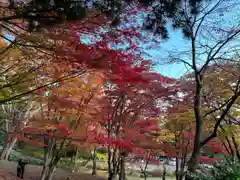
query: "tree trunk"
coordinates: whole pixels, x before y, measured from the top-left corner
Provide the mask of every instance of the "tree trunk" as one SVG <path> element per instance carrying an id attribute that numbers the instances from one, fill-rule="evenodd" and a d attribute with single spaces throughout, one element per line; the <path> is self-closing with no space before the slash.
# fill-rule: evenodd
<path id="1" fill-rule="evenodd" d="M 2 160 L 6 160 L 6 156 L 7 152 L 8 151 L 10 146 L 9 142 L 4 142 L 3 148 L 1 154 L 0 159 Z"/>
<path id="2" fill-rule="evenodd" d="M 46 176 L 44 180 L 52 180 L 53 176 L 55 172 L 56 167 L 55 166 L 57 165 L 52 164 L 54 165 L 49 166 Z"/>
<path id="3" fill-rule="evenodd" d="M 163 167 L 163 171 L 162 180 L 166 180 L 166 167 L 164 163 Z"/>
<path id="4" fill-rule="evenodd" d="M 237 157 L 240 162 L 240 157 L 239 148 L 237 147 L 239 147 L 234 136 L 232 136 L 232 140 L 235 148 L 236 154 Z"/>
<path id="5" fill-rule="evenodd" d="M 107 159 L 108 163 L 108 180 L 112 180 L 113 179 L 112 176 L 111 161 L 111 150 L 109 146 L 108 149 L 108 161 Z"/>
<path id="6" fill-rule="evenodd" d="M 144 179 L 145 180 L 147 180 L 147 175 L 146 170 L 144 173 L 143 171 Z"/>
<path id="7" fill-rule="evenodd" d="M 147 179 L 147 168 L 152 156 L 151 154 L 151 150 L 148 155 L 148 157 L 146 161 L 145 166 L 142 168 L 140 165 L 141 172 L 143 173 L 144 177 L 145 180 Z"/>
<path id="8" fill-rule="evenodd" d="M 228 153 L 232 155 L 233 159 L 234 160 L 236 156 L 234 148 L 233 148 L 231 143 L 227 136 L 225 137 L 228 144 L 229 149 L 231 153 Z M 227 151 L 227 147 L 226 145 L 226 149 Z"/>
<path id="9" fill-rule="evenodd" d="M 180 165 L 179 161 L 179 157 L 176 157 L 176 170 L 175 177 L 176 175 L 176 180 L 179 180 L 179 163 Z"/>
<path id="10" fill-rule="evenodd" d="M 113 164 L 115 159 L 114 154 L 111 150 L 110 146 L 108 149 L 108 180 L 113 180 L 116 176 L 115 169 L 117 169 L 117 167 L 112 167 L 114 166 Z"/>
<path id="11" fill-rule="evenodd" d="M 96 148 L 93 149 L 92 160 L 93 165 L 92 168 L 92 174 L 93 176 L 97 174 L 96 171 L 97 168 L 96 163 Z"/>
<path id="12" fill-rule="evenodd" d="M 41 178 L 40 180 L 52 180 L 54 173 L 56 169 L 56 165 L 52 164 L 53 165 L 46 166 L 48 167 L 44 166 L 42 171 Z"/>
<path id="13" fill-rule="evenodd" d="M 197 172 L 196 171 L 198 161 L 200 157 L 201 144 L 200 143 L 200 138 L 201 132 L 200 134 L 201 130 L 199 133 L 196 133 L 195 142 L 196 140 L 194 147 L 191 158 L 190 159 L 188 163 L 188 171 L 192 172 L 193 173 Z"/>
<path id="14" fill-rule="evenodd" d="M 179 180 L 185 179 L 184 178 L 185 174 L 185 168 L 187 156 L 187 149 L 186 152 L 182 159 L 181 158 L 181 162 L 180 165 L 181 163 L 180 169 L 180 173 Z"/>
<path id="15" fill-rule="evenodd" d="M 196 129 L 195 134 L 193 151 L 190 159 L 188 163 L 188 170 L 189 172 L 194 173 L 196 172 L 197 164 L 198 161 L 200 157 L 201 143 L 201 139 L 202 131 L 203 121 L 201 113 L 202 102 L 202 76 L 199 71 L 197 67 L 196 58 L 196 42 L 193 32 L 193 28 L 192 31 L 191 39 L 192 57 L 192 63 L 194 71 L 196 85 L 195 86 L 194 108 L 194 112 L 196 123 Z M 190 180 L 189 177 L 186 176 L 185 180 Z"/>
<path id="16" fill-rule="evenodd" d="M 115 177 L 113 173 L 114 172 L 109 172 L 108 176 L 108 180 L 113 180 Z"/>
<path id="17" fill-rule="evenodd" d="M 125 180 L 126 179 L 125 172 L 125 158 L 123 155 L 121 158 L 120 165 L 120 169 L 119 180 Z"/>
<path id="18" fill-rule="evenodd" d="M 75 165 L 75 159 L 76 155 L 74 154 L 71 156 L 70 165 Z"/>
<path id="19" fill-rule="evenodd" d="M 59 149 L 56 148 L 56 142 L 52 140 L 50 141 L 45 138 L 44 139 L 45 144 L 48 144 L 48 146 L 44 148 L 44 163 L 42 171 L 40 180 L 51 180 L 55 171 L 55 169 L 59 161 L 63 154 L 64 153 L 61 153 L 65 139 L 62 143 Z"/>
<path id="20" fill-rule="evenodd" d="M 5 160 L 8 160 L 11 153 L 13 149 L 17 142 L 17 138 L 14 138 L 10 144 L 9 148 L 6 153 L 5 158 Z"/>
<path id="21" fill-rule="evenodd" d="M 71 157 L 70 164 L 74 166 L 75 167 L 76 166 L 76 162 L 78 155 L 78 148 L 73 154 Z"/>
<path id="22" fill-rule="evenodd" d="M 184 171 L 185 163 L 183 162 L 183 158 L 181 158 L 177 157 L 176 160 L 176 180 L 182 180 L 184 176 Z"/>
<path id="23" fill-rule="evenodd" d="M 39 180 L 46 180 L 47 176 L 48 178 L 49 170 L 51 169 L 50 164 L 50 162 L 53 157 L 48 157 L 50 156 L 48 152 L 46 153 L 45 151 L 44 156 L 44 163 L 43 168 L 41 174 L 41 179 Z"/>
<path id="24" fill-rule="evenodd" d="M 48 156 L 48 157 L 44 163 L 43 169 L 41 175 L 41 179 L 39 180 L 52 180 L 54 173 L 56 169 L 56 167 L 61 157 L 61 155 L 60 154 L 56 154 L 56 156 L 50 156 L 52 157 Z"/>
<path id="25" fill-rule="evenodd" d="M 45 178 L 47 175 L 47 167 L 44 163 L 43 168 L 41 173 L 41 177 L 40 180 L 45 180 Z"/>
<path id="26" fill-rule="evenodd" d="M 13 138 L 10 142 L 8 141 L 9 142 L 4 142 L 4 146 L 2 151 L 1 154 L 0 159 L 3 160 L 8 160 L 9 156 L 17 141 L 17 138 Z"/>
<path id="27" fill-rule="evenodd" d="M 9 129 L 9 123 L 8 119 L 5 119 L 5 129 L 6 133 L 4 135 L 4 140 L 3 149 L 1 153 L 0 159 L 2 160 L 6 160 L 5 157 L 10 146 L 11 141 L 11 137 L 8 135 Z"/>
<path id="28" fill-rule="evenodd" d="M 188 171 L 191 173 L 195 173 L 196 171 L 198 161 L 200 157 L 200 152 L 201 148 L 200 144 L 196 143 L 194 147 L 194 148 L 190 161 L 188 163 Z M 185 178 L 185 180 L 192 180 L 192 178 L 187 174 Z"/>
<path id="29" fill-rule="evenodd" d="M 48 172 L 48 168 L 49 162 L 52 157 L 49 157 L 51 153 L 50 152 L 50 148 L 52 147 L 49 147 L 50 145 L 48 147 L 44 147 L 44 163 L 43 168 L 41 174 L 41 179 L 39 180 L 45 180 L 45 176 L 46 177 Z M 44 143 L 47 144 L 50 142 L 44 137 Z"/>

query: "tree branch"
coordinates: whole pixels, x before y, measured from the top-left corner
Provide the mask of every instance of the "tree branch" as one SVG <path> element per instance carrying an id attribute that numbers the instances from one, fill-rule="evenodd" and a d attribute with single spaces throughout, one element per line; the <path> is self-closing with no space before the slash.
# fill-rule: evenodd
<path id="1" fill-rule="evenodd" d="M 229 99 L 224 103 L 218 107 L 204 114 L 203 117 L 204 118 L 209 115 L 221 109 L 227 105 L 231 100 L 231 98 Z"/>
<path id="2" fill-rule="evenodd" d="M 214 129 L 211 135 L 206 138 L 206 139 L 201 142 L 201 146 L 203 146 L 207 143 L 212 139 L 216 137 L 217 135 L 218 128 L 220 125 L 222 121 L 228 113 L 232 106 L 240 95 L 240 91 L 238 92 L 232 96 L 228 104 L 227 105 L 226 109 L 223 111 L 221 115 L 218 119 L 214 127 Z"/>
<path id="3" fill-rule="evenodd" d="M 214 59 L 214 58 L 224 46 L 236 36 L 240 33 L 240 29 L 237 29 L 239 30 L 235 30 L 237 31 L 231 35 L 224 40 L 220 41 L 213 46 L 210 51 L 206 61 L 202 67 L 199 72 L 201 72 L 205 71 L 206 67 L 209 65 L 210 61 Z M 212 51 L 219 45 L 220 45 L 217 49 L 213 55 L 211 55 Z"/>
<path id="4" fill-rule="evenodd" d="M 2 104 L 12 100 L 14 100 L 23 96 L 25 96 L 38 90 L 42 88 L 47 87 L 56 83 L 59 82 L 67 80 L 82 74 L 86 72 L 86 70 L 85 70 L 80 73 L 74 74 L 76 73 L 68 75 L 67 75 L 57 79 L 57 80 L 51 82 L 38 87 L 28 91 L 24 92 L 20 94 L 15 95 L 11 97 L 1 100 L 0 99 L 0 104 Z"/>
<path id="5" fill-rule="evenodd" d="M 213 7 L 200 18 L 196 21 L 199 21 L 200 19 L 200 21 L 195 32 L 194 38 L 196 38 L 198 32 L 202 24 L 207 16 L 219 5 L 221 5 L 219 4 L 223 2 L 223 0 L 219 0 Z"/>

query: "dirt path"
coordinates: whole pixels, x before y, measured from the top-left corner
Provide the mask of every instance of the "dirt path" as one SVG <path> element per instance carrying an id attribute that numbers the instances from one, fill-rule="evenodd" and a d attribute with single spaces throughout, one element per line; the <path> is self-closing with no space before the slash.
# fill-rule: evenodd
<path id="1" fill-rule="evenodd" d="M 67 180 L 65 179 L 69 178 L 69 180 L 105 180 L 105 178 L 101 177 L 94 177 L 90 175 L 82 173 L 72 173 L 61 169 L 57 169 L 53 178 L 53 180 Z M 17 166 L 16 162 L 2 161 L 0 161 L 0 180 L 20 180 L 20 178 L 17 178 L 16 175 L 16 170 Z M 39 180 L 42 167 L 41 166 L 31 165 L 26 165 L 24 177 L 25 180 Z"/>

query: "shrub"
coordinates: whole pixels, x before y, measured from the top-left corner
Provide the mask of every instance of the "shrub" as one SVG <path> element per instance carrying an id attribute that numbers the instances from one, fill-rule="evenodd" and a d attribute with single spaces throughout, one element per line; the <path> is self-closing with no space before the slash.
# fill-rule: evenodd
<path id="1" fill-rule="evenodd" d="M 34 152 L 29 152 L 28 155 L 34 157 L 38 158 L 41 157 L 42 153 L 41 155 L 41 152 L 37 151 L 32 151 Z"/>
<path id="2" fill-rule="evenodd" d="M 206 176 L 207 175 L 198 175 L 198 176 L 190 174 L 192 175 L 193 180 L 228 180 L 240 180 L 240 163 L 236 162 L 230 162 L 230 163 L 226 161 L 222 161 L 214 165 L 213 169 L 210 171 L 210 175 Z"/>

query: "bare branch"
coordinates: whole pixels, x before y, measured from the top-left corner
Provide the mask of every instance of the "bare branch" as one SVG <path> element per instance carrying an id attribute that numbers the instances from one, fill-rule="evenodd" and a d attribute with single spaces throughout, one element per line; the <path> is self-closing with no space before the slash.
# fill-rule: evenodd
<path id="1" fill-rule="evenodd" d="M 206 139 L 201 142 L 202 147 L 203 146 L 207 143 L 212 139 L 216 137 L 217 136 L 217 132 L 220 125 L 222 121 L 227 115 L 233 105 L 240 95 L 240 91 L 238 92 L 232 96 L 224 111 L 223 111 L 221 115 L 217 120 L 216 125 L 215 123 L 214 129 L 211 135 L 206 138 Z"/>
<path id="2" fill-rule="evenodd" d="M 209 64 L 211 60 L 215 59 L 214 58 L 226 44 L 230 41 L 236 36 L 240 33 L 240 29 L 237 29 L 239 30 L 235 30 L 237 31 L 231 35 L 224 40 L 222 40 L 215 44 L 216 45 L 212 47 L 209 53 L 206 61 L 202 67 L 199 72 L 204 72 Z M 211 53 L 215 50 L 213 49 L 217 48 L 215 52 L 211 55 Z"/>
<path id="3" fill-rule="evenodd" d="M 204 118 L 209 115 L 213 114 L 215 112 L 220 110 L 226 106 L 231 100 L 231 98 L 229 99 L 224 103 L 218 107 L 204 114 L 203 117 Z"/>
<path id="4" fill-rule="evenodd" d="M 224 0 L 220 0 L 207 12 L 205 12 L 203 16 L 197 20 L 195 21 L 200 21 L 196 29 L 195 33 L 194 38 L 196 38 L 199 30 L 206 17 L 218 7 L 223 1 Z"/>

